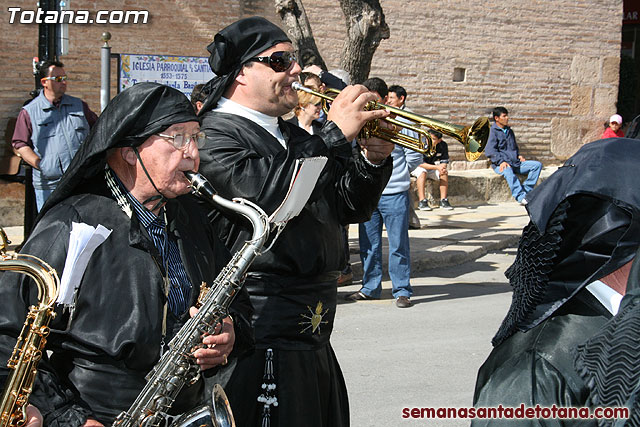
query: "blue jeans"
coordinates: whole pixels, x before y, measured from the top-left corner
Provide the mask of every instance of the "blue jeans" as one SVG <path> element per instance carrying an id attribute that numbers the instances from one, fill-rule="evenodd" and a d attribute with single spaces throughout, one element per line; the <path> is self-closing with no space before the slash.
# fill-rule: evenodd
<path id="1" fill-rule="evenodd" d="M 538 179 L 541 172 L 542 166 L 541 162 L 530 160 L 526 160 L 518 167 L 507 167 L 501 172 L 499 171 L 500 167 L 492 166 L 493 170 L 498 174 L 502 175 L 506 180 L 511 190 L 512 196 L 519 202 L 524 199 L 527 193 L 533 189 Z M 527 175 L 526 180 L 521 184 L 516 174 L 523 175 Z"/>
<path id="2" fill-rule="evenodd" d="M 35 188 L 34 190 L 35 194 L 37 209 L 38 212 L 40 212 L 45 202 L 52 193 L 53 193 L 54 189 L 41 189 Z"/>
<path id="3" fill-rule="evenodd" d="M 373 213 L 370 220 L 359 225 L 359 233 L 360 255 L 363 266 L 363 284 L 361 292 L 373 298 L 379 298 L 381 293 L 382 271 L 382 229 L 383 221 L 387 231 L 389 246 L 389 273 L 392 283 L 392 293 L 395 299 L 401 296 L 411 297 L 412 293 L 410 282 L 410 251 L 408 231 L 409 213 L 409 193 L 405 192 L 389 195 L 382 195 L 377 208 Z"/>

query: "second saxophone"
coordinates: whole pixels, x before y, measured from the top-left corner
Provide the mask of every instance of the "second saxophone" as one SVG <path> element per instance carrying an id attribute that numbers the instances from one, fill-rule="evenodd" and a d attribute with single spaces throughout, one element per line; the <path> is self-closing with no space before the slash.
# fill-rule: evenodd
<path id="1" fill-rule="evenodd" d="M 55 270 L 39 258 L 22 254 L 7 254 L 5 250 L 9 243 L 4 230 L 0 227 L 0 271 L 13 271 L 28 275 L 34 280 L 38 288 L 39 303 L 30 307 L 27 317 L 12 354 L 8 361 L 9 375 L 5 385 L 0 407 L 0 427 L 24 425 L 27 420 L 26 410 L 37 372 L 37 365 L 41 358 L 49 331 L 49 323 L 55 316 L 53 305 L 57 298 L 59 287 L 59 279 Z"/>

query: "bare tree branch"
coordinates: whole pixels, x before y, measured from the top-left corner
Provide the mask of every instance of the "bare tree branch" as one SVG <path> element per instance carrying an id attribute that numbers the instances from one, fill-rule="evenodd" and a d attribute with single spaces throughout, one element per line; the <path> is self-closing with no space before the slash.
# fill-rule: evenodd
<path id="1" fill-rule="evenodd" d="M 326 65 L 317 48 L 305 10 L 301 0 L 275 0 L 276 11 L 280 17 L 295 47 L 298 52 L 300 65 L 303 67 L 313 64 L 317 65 L 326 70 Z"/>

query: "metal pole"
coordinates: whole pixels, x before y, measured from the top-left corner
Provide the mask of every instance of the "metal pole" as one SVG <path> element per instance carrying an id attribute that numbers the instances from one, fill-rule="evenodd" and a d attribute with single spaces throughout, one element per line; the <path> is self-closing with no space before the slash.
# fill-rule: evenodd
<path id="1" fill-rule="evenodd" d="M 108 32 L 102 33 L 102 40 L 104 44 L 101 49 L 101 88 L 100 92 L 101 106 L 101 112 L 105 109 L 110 99 L 110 66 L 111 48 L 108 43 L 111 38 L 111 34 Z"/>

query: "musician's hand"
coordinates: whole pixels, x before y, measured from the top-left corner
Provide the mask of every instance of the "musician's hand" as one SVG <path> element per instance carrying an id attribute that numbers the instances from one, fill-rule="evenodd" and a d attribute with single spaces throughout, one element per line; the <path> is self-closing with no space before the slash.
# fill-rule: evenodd
<path id="1" fill-rule="evenodd" d="M 447 164 L 445 163 L 440 163 L 438 166 L 438 170 L 440 175 L 447 175 L 448 173 L 447 168 Z"/>
<path id="2" fill-rule="evenodd" d="M 364 154 L 368 160 L 372 163 L 376 164 L 380 164 L 390 155 L 393 150 L 395 146 L 393 143 L 377 138 L 371 138 L 367 139 L 359 139 L 358 143 L 361 147 Z"/>
<path id="3" fill-rule="evenodd" d="M 507 162 L 502 162 L 500 165 L 499 171 L 502 172 L 507 168 L 511 167 L 510 166 Z"/>
<path id="4" fill-rule="evenodd" d="M 43 423 L 43 418 L 39 410 L 35 406 L 28 404 L 26 410 L 26 422 L 25 427 L 42 427 Z"/>
<path id="5" fill-rule="evenodd" d="M 227 316 L 223 321 L 222 331 L 219 330 L 219 324 L 216 328 L 216 334 L 212 335 L 208 335 L 203 338 L 202 343 L 208 348 L 202 348 L 195 351 L 193 355 L 196 357 L 196 361 L 203 371 L 218 365 L 226 365 L 229 355 L 233 348 L 235 340 L 235 335 L 232 318 Z M 190 312 L 191 316 L 195 315 L 197 311 L 196 307 L 191 307 Z"/>
<path id="6" fill-rule="evenodd" d="M 348 141 L 353 140 L 367 121 L 388 117 L 389 112 L 383 109 L 365 111 L 364 109 L 368 102 L 377 100 L 377 96 L 362 85 L 346 86 L 332 103 L 328 113 L 327 119 L 334 122 L 341 130 Z"/>
<path id="7" fill-rule="evenodd" d="M 521 162 L 525 162 L 527 160 L 523 157 L 525 156 L 519 155 L 518 157 Z"/>
<path id="8" fill-rule="evenodd" d="M 94 419 L 88 418 L 86 422 L 83 425 L 83 427 L 104 427 L 104 425 L 98 421 Z"/>

